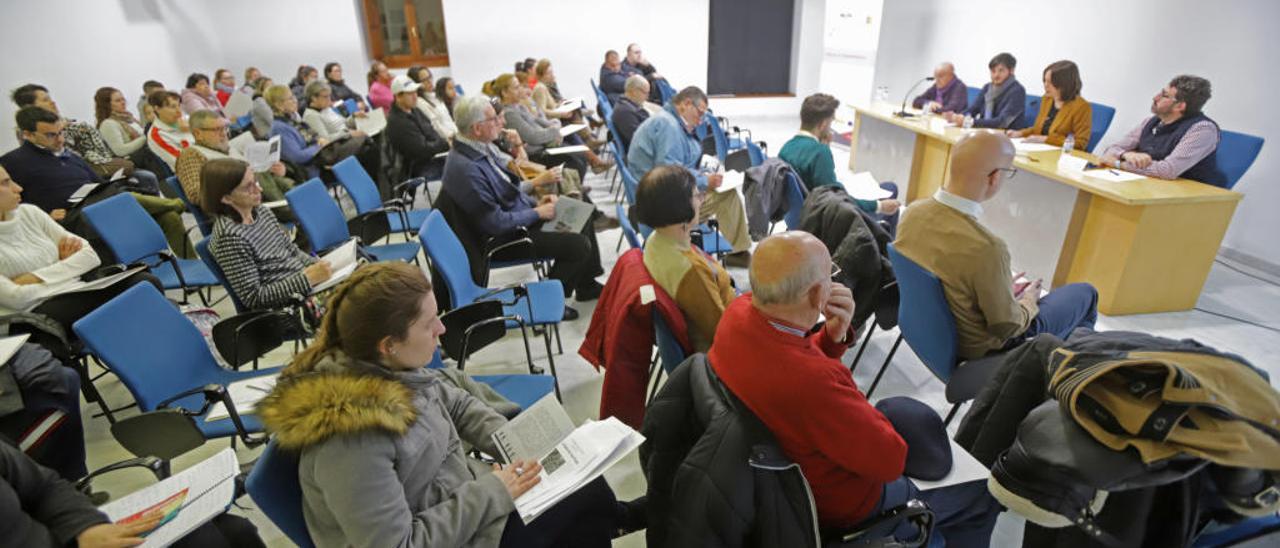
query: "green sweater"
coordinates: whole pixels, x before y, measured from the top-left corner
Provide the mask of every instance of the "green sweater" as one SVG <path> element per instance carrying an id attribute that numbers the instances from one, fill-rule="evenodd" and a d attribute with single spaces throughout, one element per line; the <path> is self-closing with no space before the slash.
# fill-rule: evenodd
<path id="1" fill-rule="evenodd" d="M 788 163 L 798 175 L 803 183 L 810 191 L 821 186 L 835 186 L 843 188 L 843 184 L 837 178 L 832 154 L 828 146 L 809 136 L 798 134 L 785 143 L 778 154 L 779 158 Z M 872 214 L 877 211 L 878 203 L 873 200 L 855 199 L 860 208 Z"/>

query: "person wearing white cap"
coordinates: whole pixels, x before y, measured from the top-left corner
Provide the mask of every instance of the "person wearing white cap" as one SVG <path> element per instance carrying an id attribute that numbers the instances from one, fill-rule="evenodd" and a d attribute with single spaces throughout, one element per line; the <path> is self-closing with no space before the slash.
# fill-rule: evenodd
<path id="1" fill-rule="evenodd" d="M 421 85 L 406 75 L 395 76 L 390 86 L 394 99 L 389 112 L 386 131 L 390 143 L 393 149 L 404 158 L 405 171 L 401 175 L 406 178 L 423 176 L 431 179 L 438 178 L 442 171 L 442 162 L 432 162 L 433 158 L 438 154 L 449 150 L 450 146 L 449 142 L 438 134 L 427 117 L 417 107 L 417 92 Z"/>

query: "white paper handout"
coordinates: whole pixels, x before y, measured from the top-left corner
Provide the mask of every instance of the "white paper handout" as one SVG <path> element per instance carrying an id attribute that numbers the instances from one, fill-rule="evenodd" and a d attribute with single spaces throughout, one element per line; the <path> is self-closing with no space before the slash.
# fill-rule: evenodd
<path id="1" fill-rule="evenodd" d="M 526 525 L 560 501 L 598 477 L 619 460 L 635 449 L 644 441 L 644 437 L 614 417 L 584 424 L 574 429 L 565 412 L 553 395 L 547 395 L 492 435 L 506 462 L 527 459 L 537 459 L 543 467 L 539 483 L 515 500 L 516 509 Z"/>
<path id="2" fill-rule="evenodd" d="M 246 131 L 229 140 L 229 146 L 230 154 L 233 158 L 242 159 L 246 158 L 246 150 L 248 146 L 256 142 L 255 136 L 252 131 Z"/>
<path id="3" fill-rule="evenodd" d="M 1057 169 L 1059 172 L 1074 173 L 1079 173 L 1084 171 L 1089 162 L 1086 158 L 1079 157 L 1068 154 L 1061 154 L 1058 162 Z"/>
<path id="4" fill-rule="evenodd" d="M 381 109 L 374 109 L 366 114 L 364 117 L 355 117 L 356 128 L 371 137 L 376 135 L 382 131 L 386 126 L 387 122 L 385 114 Z"/>
<path id="5" fill-rule="evenodd" d="M 328 262 L 332 273 L 330 278 L 312 288 L 313 295 L 333 287 L 351 275 L 357 266 L 357 246 L 355 238 L 345 243 L 319 258 Z"/>
<path id="6" fill-rule="evenodd" d="M 560 147 L 546 148 L 545 153 L 549 155 L 571 154 L 573 153 L 586 152 L 590 150 L 586 145 L 569 145 Z"/>
<path id="7" fill-rule="evenodd" d="M 251 112 L 253 104 L 253 98 L 249 94 L 237 91 L 231 95 L 227 102 L 223 107 L 223 111 L 230 120 L 234 121 Z"/>
<path id="8" fill-rule="evenodd" d="M 556 114 L 565 114 L 570 113 L 582 107 L 584 101 L 580 98 L 572 98 L 564 101 L 557 107 L 549 111 Z"/>
<path id="9" fill-rule="evenodd" d="M 280 136 L 277 135 L 266 141 L 249 143 L 245 148 L 245 156 L 251 168 L 254 172 L 263 172 L 269 170 L 273 165 L 279 161 L 280 155 Z"/>
<path id="10" fill-rule="evenodd" d="M 97 183 L 86 183 L 77 189 L 72 195 L 67 198 L 67 203 L 75 204 L 84 200 L 93 190 L 100 185 Z"/>
<path id="11" fill-rule="evenodd" d="M 226 388 L 229 394 L 238 414 L 242 416 L 252 414 L 258 402 L 271 392 L 276 382 L 278 374 L 271 374 L 238 381 L 228 384 Z M 226 406 L 220 401 L 211 406 L 210 410 L 206 417 L 206 421 L 229 419 L 230 413 Z"/>
<path id="12" fill-rule="evenodd" d="M 570 124 L 560 128 L 560 134 L 562 137 L 566 137 L 579 131 L 586 128 L 586 124 Z"/>
<path id="13" fill-rule="evenodd" d="M 109 177 L 108 181 L 113 182 L 127 178 L 124 172 L 124 168 L 119 168 Z"/>
<path id="14" fill-rule="evenodd" d="M 240 470 L 233 449 L 227 448 L 212 457 L 155 484 L 99 507 L 115 523 L 136 521 L 155 512 L 163 512 L 162 524 L 145 535 L 144 547 L 160 547 L 170 545 L 226 510 L 231 503 L 235 492 L 235 477 Z"/>
<path id="15" fill-rule="evenodd" d="M 745 179 L 745 172 L 729 170 L 721 173 L 722 177 L 722 182 L 714 191 L 721 193 L 734 191 L 744 185 Z"/>
<path id="16" fill-rule="evenodd" d="M 852 178 L 846 181 L 844 184 L 846 191 L 852 196 L 859 199 L 868 200 L 879 200 L 889 198 L 892 192 L 881 187 L 879 183 L 869 171 L 861 171 L 853 174 Z"/>
<path id="17" fill-rule="evenodd" d="M 984 480 L 991 474 L 988 469 L 968 452 L 953 440 L 949 440 L 952 457 L 952 467 L 947 476 L 935 481 L 930 481 L 912 478 L 911 481 L 919 490 L 924 491 L 975 481 Z"/>
<path id="18" fill-rule="evenodd" d="M 549 221 L 545 222 L 542 227 L 542 232 L 559 232 L 574 233 L 582 231 L 591 218 L 595 210 L 594 205 L 576 199 L 560 196 L 555 202 L 555 217 Z"/>
<path id="19" fill-rule="evenodd" d="M 1059 151 L 1061 147 L 1054 146 L 1043 143 L 1028 142 L 1025 138 L 1013 138 L 1011 140 L 1015 147 L 1016 152 L 1023 153 L 1048 152 Z"/>
<path id="20" fill-rule="evenodd" d="M 1130 182 L 1145 179 L 1146 176 L 1112 168 L 1099 168 L 1097 169 L 1086 169 L 1084 173 L 1086 177 L 1111 182 Z"/>
<path id="21" fill-rule="evenodd" d="M 77 292 L 92 291 L 108 287 L 145 269 L 145 266 L 138 266 L 110 276 L 105 276 L 89 282 L 78 279 L 72 279 L 50 284 L 42 284 L 42 290 L 38 292 L 34 302 L 27 310 L 31 310 L 40 304 L 45 299 L 58 295 Z"/>
<path id="22" fill-rule="evenodd" d="M 278 201 L 264 202 L 261 205 L 271 209 L 283 208 L 288 206 L 287 200 L 276 200 Z"/>
<path id="23" fill-rule="evenodd" d="M 16 335 L 0 338 L 0 367 L 3 367 L 9 360 L 21 347 L 24 342 L 29 338 L 29 334 Z"/>

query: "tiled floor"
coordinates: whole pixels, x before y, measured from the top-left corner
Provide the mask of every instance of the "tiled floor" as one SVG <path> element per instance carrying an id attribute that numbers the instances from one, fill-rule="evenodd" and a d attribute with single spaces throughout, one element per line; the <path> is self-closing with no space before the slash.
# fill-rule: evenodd
<path id="1" fill-rule="evenodd" d="M 1280 355 L 1280 286 L 1265 275 L 1232 265 L 1215 264 L 1196 311 L 1123 317 L 1102 317 L 1098 329 L 1138 330 L 1175 338 L 1193 338 L 1218 348 L 1238 353 L 1271 373 L 1272 378 L 1280 378 L 1280 366 L 1265 357 Z M 560 328 L 566 353 L 555 357 L 566 408 L 577 422 L 596 418 L 603 376 L 576 354 L 594 308 L 594 303 L 573 303 L 583 317 Z M 946 406 L 942 387 L 904 344 L 876 392 L 876 398 L 909 394 L 945 412 Z M 477 374 L 525 371 L 524 352 L 518 337 L 510 337 L 472 357 L 467 370 Z M 132 456 L 128 455 L 111 437 L 105 420 L 86 417 L 97 408 L 85 406 L 90 469 Z M 605 474 L 620 499 L 641 496 L 646 486 L 634 453 Z M 795 132 L 791 119 L 734 119 L 733 124 L 751 128 L 758 139 L 768 142 L 773 153 Z M 893 332 L 874 334 L 854 376 L 860 386 L 867 386 L 897 335 Z M 120 495 L 150 483 L 144 472 L 128 471 L 108 475 L 95 483 L 96 488 Z M 257 510 L 247 496 L 235 512 L 248 516 L 258 525 L 261 535 L 273 546 L 289 546 L 289 542 Z M 1020 519 L 1003 515 L 992 544 L 996 546 L 1019 545 L 1021 536 Z M 598 235 L 606 271 L 616 260 L 615 246 L 622 234 L 616 229 Z M 117 405 L 131 401 L 126 391 L 113 376 L 100 379 L 98 386 Z M 225 442 L 213 442 L 175 461 L 175 469 L 181 469 L 227 446 Z M 588 177 L 597 205 L 611 215 L 613 208 L 602 177 Z M 494 274 L 493 284 L 510 283 L 531 278 L 529 269 L 512 269 Z M 645 545 L 642 531 L 616 541 L 614 546 L 637 547 Z M 257 451 L 240 449 L 239 460 L 249 462 L 256 457 Z M 283 349 L 271 356 L 270 363 L 283 363 L 289 356 Z M 735 278 L 745 287 L 745 271 L 734 271 Z M 215 308 L 229 315 L 229 304 L 224 301 Z M 535 349 L 535 360 L 545 366 L 545 356 Z M 841 152 L 837 151 L 836 166 L 846 165 Z"/>

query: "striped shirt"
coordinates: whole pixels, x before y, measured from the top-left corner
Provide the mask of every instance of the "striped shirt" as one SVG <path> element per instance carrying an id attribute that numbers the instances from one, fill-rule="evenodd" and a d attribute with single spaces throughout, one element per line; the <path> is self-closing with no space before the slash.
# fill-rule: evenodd
<path id="1" fill-rule="evenodd" d="M 268 208 L 259 205 L 254 211 L 254 223 L 244 224 L 229 216 L 219 215 L 215 221 L 209 247 L 214 258 L 226 277 L 233 292 L 243 305 L 251 309 L 268 309 L 291 304 L 295 295 L 304 297 L 310 294 L 311 286 L 302 270 L 318 261 L 295 246 Z"/>
<path id="2" fill-rule="evenodd" d="M 1216 149 L 1220 138 L 1218 129 L 1213 122 L 1205 120 L 1196 123 L 1188 129 L 1168 156 L 1161 160 L 1153 161 L 1148 167 L 1140 169 L 1128 162 L 1122 162 L 1123 169 L 1151 177 L 1174 180 L 1201 161 Z M 1148 117 L 1130 131 L 1118 142 L 1111 145 L 1105 149 L 1102 156 L 1114 156 L 1118 158 L 1124 153 L 1136 150 L 1138 145 L 1142 130 L 1152 118 Z"/>

